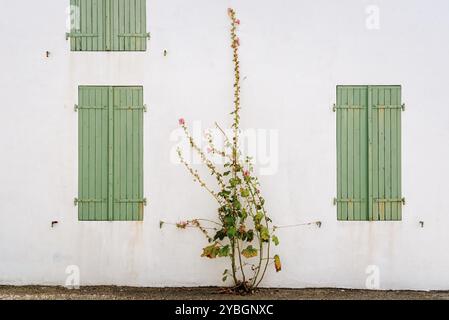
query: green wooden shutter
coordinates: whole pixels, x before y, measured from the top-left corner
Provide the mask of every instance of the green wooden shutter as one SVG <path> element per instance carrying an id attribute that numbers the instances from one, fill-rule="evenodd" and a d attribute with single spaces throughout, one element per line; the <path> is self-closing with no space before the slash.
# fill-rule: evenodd
<path id="1" fill-rule="evenodd" d="M 144 110 L 143 101 L 143 89 L 140 87 L 118 87 L 114 89 L 114 155 L 113 159 L 114 191 L 113 190 L 114 202 L 113 219 L 122 221 L 143 220 L 143 207 L 145 202 L 143 198 L 143 114 Z"/>
<path id="2" fill-rule="evenodd" d="M 71 32 L 66 36 L 70 37 L 71 49 L 73 51 L 102 51 L 106 50 L 105 43 L 105 18 L 106 0 L 70 0 L 72 18 L 71 25 Z"/>
<path id="3" fill-rule="evenodd" d="M 337 148 L 338 152 L 337 161 L 337 174 L 338 178 L 337 195 L 338 195 L 337 204 L 338 220 L 368 220 L 368 158 L 367 97 L 367 88 L 362 86 L 338 86 L 337 91 Z"/>
<path id="4" fill-rule="evenodd" d="M 70 0 L 72 12 L 75 16 L 72 26 L 71 32 L 67 35 L 71 42 L 71 51 L 146 51 L 149 35 L 146 30 L 146 0 Z"/>
<path id="5" fill-rule="evenodd" d="M 78 108 L 79 116 L 79 199 L 77 200 L 79 207 L 79 220 L 84 221 L 95 221 L 108 220 L 108 205 L 107 201 L 108 195 L 108 109 L 109 99 L 107 87 L 79 87 L 79 104 Z"/>
<path id="6" fill-rule="evenodd" d="M 143 91 L 142 87 L 98 87 L 84 86 L 79 88 L 79 105 L 77 109 L 79 113 L 79 198 L 75 200 L 79 207 L 79 221 L 143 221 L 143 207 L 146 203 L 143 194 Z"/>
<path id="7" fill-rule="evenodd" d="M 338 220 L 348 220 L 352 221 L 363 220 L 383 220 L 390 221 L 402 219 L 401 166 L 401 86 L 337 86 L 337 197 L 336 202 Z"/>
<path id="8" fill-rule="evenodd" d="M 402 214 L 401 171 L 401 114 L 402 110 L 401 101 L 401 86 L 372 86 L 370 92 L 370 98 L 372 109 L 371 115 L 372 119 L 372 201 L 372 220 L 401 220 Z"/>
<path id="9" fill-rule="evenodd" d="M 111 37 L 110 50 L 115 51 L 146 51 L 147 41 L 149 36 L 146 31 L 146 0 L 111 0 Z"/>

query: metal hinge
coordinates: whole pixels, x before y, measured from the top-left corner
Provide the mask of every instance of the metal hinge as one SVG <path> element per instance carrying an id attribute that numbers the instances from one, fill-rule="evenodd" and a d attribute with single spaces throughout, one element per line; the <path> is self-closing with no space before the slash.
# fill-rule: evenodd
<path id="1" fill-rule="evenodd" d="M 364 109 L 364 107 L 359 105 L 342 105 L 338 106 L 335 104 L 334 104 L 332 109 L 334 113 L 335 112 L 340 109 L 345 110 L 360 110 Z"/>
<path id="2" fill-rule="evenodd" d="M 105 110 L 109 107 L 103 106 L 83 106 L 75 105 L 74 109 L 76 113 L 77 112 L 80 110 Z"/>
<path id="3" fill-rule="evenodd" d="M 104 199 L 81 199 L 75 198 L 74 201 L 74 205 L 76 206 L 81 203 L 99 203 L 106 202 L 106 200 Z"/>
<path id="4" fill-rule="evenodd" d="M 340 199 L 334 198 L 333 201 L 334 205 L 337 205 L 339 203 L 360 203 L 366 201 L 366 199 L 350 199 L 352 198 L 344 199 Z"/>
<path id="5" fill-rule="evenodd" d="M 134 203 L 141 203 L 145 206 L 147 206 L 147 202 L 148 203 L 146 198 L 142 199 L 114 199 L 116 200 L 113 202 L 119 203 L 123 203 L 127 204 Z"/>
<path id="6" fill-rule="evenodd" d="M 127 33 L 117 35 L 120 37 L 134 37 L 147 38 L 149 40 L 151 39 L 151 35 L 148 31 L 148 33 Z"/>
<path id="7" fill-rule="evenodd" d="M 147 106 L 145 105 L 141 105 L 143 106 L 133 106 L 119 107 L 115 107 L 115 110 L 123 110 L 127 111 L 142 110 L 145 112 L 147 112 Z"/>
<path id="8" fill-rule="evenodd" d="M 394 203 L 394 202 L 398 203 L 398 202 L 403 204 L 404 206 L 406 202 L 404 197 L 399 199 L 375 199 L 374 201 L 377 203 Z"/>
<path id="9" fill-rule="evenodd" d="M 78 33 L 66 33 L 66 40 L 69 40 L 69 38 L 84 37 L 97 37 L 100 35 L 96 34 L 92 34 Z"/>

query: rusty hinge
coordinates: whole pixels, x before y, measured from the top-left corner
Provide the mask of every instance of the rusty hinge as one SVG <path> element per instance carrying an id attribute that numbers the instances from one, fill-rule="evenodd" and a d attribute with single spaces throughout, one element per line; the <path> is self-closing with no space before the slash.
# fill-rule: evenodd
<path id="1" fill-rule="evenodd" d="M 134 111 L 137 110 L 143 110 L 143 112 L 147 112 L 147 106 L 145 105 L 141 105 L 143 106 L 131 106 L 119 107 L 115 107 L 115 110 Z"/>
<path id="2" fill-rule="evenodd" d="M 119 203 L 123 203 L 127 204 L 134 203 L 141 203 L 145 206 L 147 206 L 147 199 L 145 198 L 143 199 L 115 199 L 115 201 L 113 202 Z"/>
<path id="3" fill-rule="evenodd" d="M 130 37 L 147 38 L 149 40 L 151 39 L 151 35 L 148 31 L 148 33 L 125 33 L 117 35 L 120 37 Z"/>
<path id="4" fill-rule="evenodd" d="M 72 32 L 74 33 L 66 33 L 66 40 L 69 40 L 69 38 L 84 37 L 96 37 L 100 36 L 98 34 L 94 34 L 80 33 Z"/>
<path id="5" fill-rule="evenodd" d="M 78 204 L 85 203 L 99 203 L 106 202 L 106 199 L 81 199 L 75 198 L 74 201 L 74 205 L 77 206 Z"/>
<path id="6" fill-rule="evenodd" d="M 367 200 L 365 199 L 349 199 L 351 198 L 345 199 L 340 199 L 334 198 L 333 202 L 335 206 L 336 205 L 339 203 L 359 203 L 364 202 Z"/>
<path id="7" fill-rule="evenodd" d="M 75 105 L 74 110 L 76 112 L 78 112 L 80 110 L 105 110 L 108 108 L 104 106 L 83 106 Z"/>
<path id="8" fill-rule="evenodd" d="M 378 203 L 398 203 L 398 202 L 403 204 L 404 206 L 406 202 L 405 199 L 406 198 L 399 198 L 401 199 L 397 198 L 399 199 L 375 199 L 375 202 Z"/>

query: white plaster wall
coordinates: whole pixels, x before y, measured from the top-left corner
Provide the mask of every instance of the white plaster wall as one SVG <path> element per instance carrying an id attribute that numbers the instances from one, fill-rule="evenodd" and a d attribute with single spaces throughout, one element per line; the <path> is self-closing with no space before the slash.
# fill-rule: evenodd
<path id="1" fill-rule="evenodd" d="M 328 1 L 260 0 L 148 0 L 148 26 L 152 39 L 147 53 L 71 53 L 64 37 L 67 1 L 1 0 L 0 20 L 0 284 L 28 284 L 63 285 L 66 278 L 65 269 L 69 264 L 81 267 L 81 285 L 184 286 L 220 285 L 220 276 L 226 261 L 208 261 L 199 257 L 204 240 L 196 231 L 181 232 L 170 227 L 159 229 L 159 220 L 174 222 L 189 217 L 214 217 L 215 204 L 201 188 L 195 186 L 184 169 L 169 162 L 174 143 L 169 138 L 180 117 L 210 125 L 216 120 L 228 126 L 232 97 L 232 69 L 226 9 L 233 6 L 243 22 L 240 29 L 243 82 L 243 127 L 279 130 L 279 172 L 261 179 L 269 211 L 276 224 L 291 224 L 320 220 L 323 224 L 321 230 L 314 226 L 286 229 L 279 232 L 282 243 L 278 250 L 283 259 L 284 272 L 269 274 L 263 285 L 277 287 L 341 287 L 364 288 L 367 265 L 379 265 L 381 289 L 449 289 L 449 186 L 449 101 L 448 97 L 449 51 L 449 3 L 445 0 L 424 1 L 416 0 Z M 77 98 L 77 86 L 88 85 L 143 85 L 149 111 L 145 116 L 145 196 L 150 200 L 143 223 L 78 222 L 73 200 L 77 195 L 77 114 L 72 110 Z M 403 116 L 403 193 L 407 200 L 401 223 L 337 222 L 332 199 L 336 195 L 335 115 L 330 109 L 335 100 L 335 87 L 339 84 L 401 84 L 407 109 Z M 365 8 L 374 4 L 380 7 L 380 30 L 367 30 Z M 53 220 L 61 221 L 54 229 L 49 226 Z M 47 50 L 51 52 L 50 58 L 44 57 Z"/>

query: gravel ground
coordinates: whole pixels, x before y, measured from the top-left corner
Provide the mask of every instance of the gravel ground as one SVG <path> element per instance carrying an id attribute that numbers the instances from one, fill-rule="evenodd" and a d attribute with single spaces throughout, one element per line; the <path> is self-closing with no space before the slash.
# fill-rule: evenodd
<path id="1" fill-rule="evenodd" d="M 449 299 L 449 291 L 432 291 L 428 292 L 420 291 L 378 291 L 331 289 L 262 289 L 250 296 L 237 296 L 226 293 L 221 289 L 217 288 L 143 288 L 121 287 L 84 287 L 79 290 L 70 290 L 60 287 L 48 287 L 32 286 L 22 287 L 0 286 L 0 300 L 237 300 L 241 299 L 250 300 L 325 300 L 329 299 L 346 300 L 360 299 L 365 300 L 375 300 L 380 299 L 393 300 L 414 299 L 412 300 L 443 299 Z"/>

